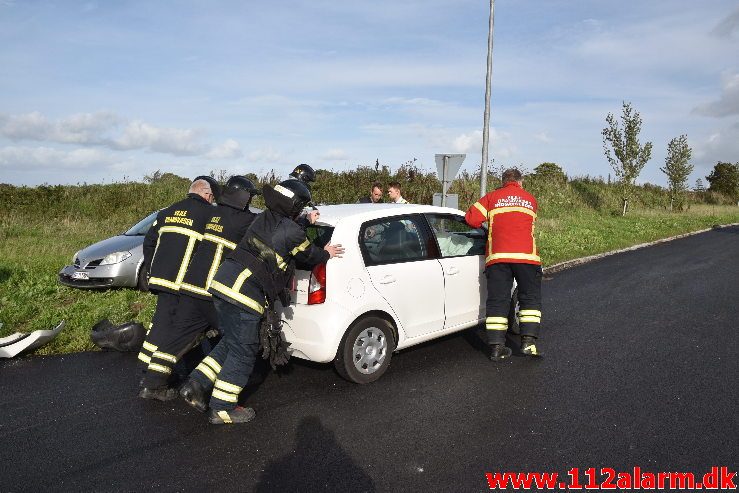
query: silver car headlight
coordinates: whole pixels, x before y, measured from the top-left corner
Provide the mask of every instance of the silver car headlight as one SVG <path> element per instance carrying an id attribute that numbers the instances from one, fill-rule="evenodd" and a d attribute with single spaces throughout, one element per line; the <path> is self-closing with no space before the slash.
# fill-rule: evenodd
<path id="1" fill-rule="evenodd" d="M 123 251 L 121 252 L 116 252 L 106 255 L 103 259 L 99 265 L 109 265 L 119 263 L 132 256 L 131 252 L 127 251 Z"/>
<path id="2" fill-rule="evenodd" d="M 79 250 L 73 255 L 72 260 L 72 264 L 74 264 L 76 259 L 78 258 L 81 251 L 82 250 Z"/>

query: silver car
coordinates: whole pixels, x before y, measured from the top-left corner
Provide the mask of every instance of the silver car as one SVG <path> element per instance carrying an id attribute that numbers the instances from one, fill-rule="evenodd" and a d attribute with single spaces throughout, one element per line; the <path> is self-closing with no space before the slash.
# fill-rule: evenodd
<path id="1" fill-rule="evenodd" d="M 147 270 L 142 268 L 143 260 L 143 243 L 145 235 L 155 220 L 158 212 L 156 210 L 121 235 L 114 236 L 89 246 L 75 253 L 72 259 L 73 265 L 67 265 L 59 272 L 58 279 L 60 283 L 70 287 L 85 288 L 135 287 L 141 290 L 147 290 Z"/>

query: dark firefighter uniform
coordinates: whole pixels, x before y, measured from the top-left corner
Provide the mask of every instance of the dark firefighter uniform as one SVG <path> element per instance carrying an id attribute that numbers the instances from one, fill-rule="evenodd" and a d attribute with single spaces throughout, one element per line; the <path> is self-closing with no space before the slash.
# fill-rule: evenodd
<path id="1" fill-rule="evenodd" d="M 515 181 L 509 181 L 502 187 L 490 192 L 476 202 L 467 212 L 465 218 L 467 223 L 476 229 L 486 222 L 488 226 L 488 235 L 485 252 L 487 285 L 486 324 L 489 345 L 504 344 L 508 323 L 508 316 L 510 305 L 510 295 L 513 279 L 517 281 L 518 289 L 520 332 L 522 336 L 538 337 L 541 318 L 541 264 L 534 237 L 534 226 L 537 215 L 537 200 Z"/>
<path id="2" fill-rule="evenodd" d="M 229 412 L 237 407 L 238 398 L 253 369 L 260 343 L 259 336 L 260 322 L 265 313 L 285 289 L 293 271 L 295 260 L 310 265 L 326 262 L 330 257 L 328 252 L 309 243 L 305 231 L 293 220 L 311 198 L 305 187 L 308 198 L 303 201 L 295 201 L 287 205 L 281 204 L 279 194 L 291 195 L 285 184 L 295 185 L 298 180 L 288 180 L 273 188 L 264 186 L 265 203 L 268 209 L 257 216 L 236 248 L 226 259 L 213 278 L 209 291 L 213 294 L 223 338 L 190 376 L 208 392 L 212 392 L 210 401 L 211 423 L 231 423 Z"/>
<path id="3" fill-rule="evenodd" d="M 206 224 L 200 245 L 194 254 L 180 285 L 177 311 L 172 321 L 172 329 L 161 335 L 158 341 L 155 360 L 149 365 L 144 381 L 144 387 L 152 389 L 163 387 L 174 370 L 174 366 L 198 341 L 209 329 L 218 329 L 218 318 L 209 289 L 212 280 L 223 259 L 234 250 L 238 242 L 243 236 L 256 215 L 249 211 L 225 205 L 219 205 L 211 210 L 212 216 Z M 203 356 L 201 352 L 195 362 L 199 362 Z"/>
<path id="4" fill-rule="evenodd" d="M 206 225 L 213 215 L 214 207 L 198 194 L 190 193 L 186 198 L 160 211 L 154 223 L 147 233 L 143 244 L 144 266 L 148 266 L 149 276 L 149 290 L 157 294 L 157 303 L 151 326 L 138 358 L 150 370 L 161 370 L 167 372 L 176 361 L 176 356 L 170 353 L 159 351 L 159 346 L 170 339 L 173 328 L 173 321 L 179 302 L 179 293 L 190 263 L 202 240 Z"/>

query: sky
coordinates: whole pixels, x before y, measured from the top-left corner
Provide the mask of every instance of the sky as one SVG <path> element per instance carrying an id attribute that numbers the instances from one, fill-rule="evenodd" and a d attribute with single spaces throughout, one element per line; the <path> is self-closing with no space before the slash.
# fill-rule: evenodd
<path id="1" fill-rule="evenodd" d="M 480 168 L 481 156 L 489 10 L 488 0 L 416 0 L 144 1 L 0 0 L 0 183 L 19 185 L 99 183 L 142 179 L 158 170 L 188 177 L 214 172 L 267 174 L 271 169 L 284 178 L 297 163 L 338 171 L 379 163 L 395 169 L 409 162 L 425 171 L 436 171 L 436 153 L 466 153 L 463 169 L 472 172 Z M 739 6 L 735 0 L 628 0 L 624 1 L 498 0 L 495 5 L 489 154 L 495 168 L 517 166 L 529 172 L 542 162 L 557 162 L 569 176 L 606 176 L 613 173 L 604 155 L 601 133 L 608 112 L 620 117 L 623 100 L 631 103 L 642 119 L 641 142 L 653 142 L 652 156 L 637 181 L 667 185 L 663 172 L 668 141 L 685 133 L 693 151 L 691 185 L 707 176 L 718 161 L 739 162 Z"/>

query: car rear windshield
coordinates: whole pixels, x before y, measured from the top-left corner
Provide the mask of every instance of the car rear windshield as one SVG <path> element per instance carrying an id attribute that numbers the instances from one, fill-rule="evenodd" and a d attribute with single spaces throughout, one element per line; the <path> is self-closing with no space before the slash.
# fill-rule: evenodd
<path id="1" fill-rule="evenodd" d="M 129 236 L 142 236 L 146 234 L 152 225 L 155 220 L 158 211 L 155 211 L 145 218 L 140 221 L 123 234 Z"/>
<path id="2" fill-rule="evenodd" d="M 316 225 L 309 225 L 306 229 L 306 234 L 309 241 L 317 247 L 322 248 L 329 244 L 334 228 L 330 226 Z M 296 268 L 302 270 L 311 270 L 312 266 L 307 266 L 297 261 Z"/>

